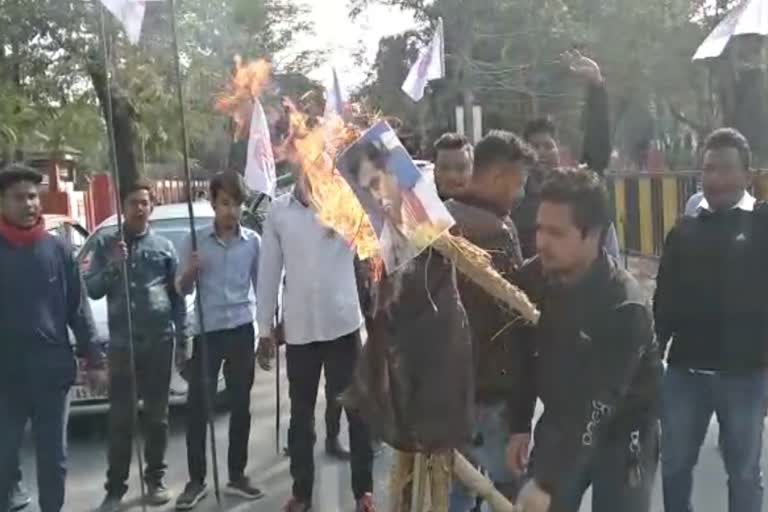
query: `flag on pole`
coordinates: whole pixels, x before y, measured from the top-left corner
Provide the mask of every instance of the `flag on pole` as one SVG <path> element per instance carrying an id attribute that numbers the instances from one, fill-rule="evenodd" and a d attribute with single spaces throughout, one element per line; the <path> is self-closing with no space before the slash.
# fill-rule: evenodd
<path id="1" fill-rule="evenodd" d="M 162 1 L 160 0 L 101 0 L 101 2 L 115 17 L 123 26 L 126 32 L 128 39 L 131 44 L 138 44 L 140 38 L 147 1 Z"/>
<path id="2" fill-rule="evenodd" d="M 339 80 L 336 69 L 332 68 L 332 81 L 329 87 L 326 88 L 326 97 L 325 116 L 327 117 L 335 115 L 339 117 L 343 115 L 347 99 L 346 95 L 342 89 Z"/>
<path id="3" fill-rule="evenodd" d="M 275 197 L 276 185 L 276 169 L 269 129 L 265 112 L 262 105 L 258 99 L 254 97 L 254 102 L 248 144 L 248 152 L 245 173 L 245 183 L 252 190 L 264 193 L 271 197 Z"/>
<path id="4" fill-rule="evenodd" d="M 768 36 L 768 3 L 764 0 L 744 0 L 736 7 L 719 23 L 698 48 L 693 58 L 694 61 L 718 57 L 722 54 L 732 37 L 742 35 L 757 35 Z"/>
<path id="5" fill-rule="evenodd" d="M 413 66 L 412 66 L 406 79 L 402 86 L 402 90 L 412 99 L 417 102 L 423 98 L 426 86 L 429 81 L 437 79 L 444 78 L 445 74 L 444 42 L 443 23 L 442 18 L 440 18 L 433 38 L 429 45 L 421 51 L 419 57 Z"/>

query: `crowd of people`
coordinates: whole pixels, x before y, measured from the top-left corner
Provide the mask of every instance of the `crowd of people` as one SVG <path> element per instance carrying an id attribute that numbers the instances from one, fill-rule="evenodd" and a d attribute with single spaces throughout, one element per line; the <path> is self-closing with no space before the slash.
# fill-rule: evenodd
<path id="1" fill-rule="evenodd" d="M 328 452 L 347 454 L 338 442 L 338 416 L 343 405 L 348 420 L 351 485 L 358 512 L 374 512 L 372 436 L 396 446 L 418 446 L 429 429 L 438 443 L 450 440 L 525 512 L 578 512 L 586 489 L 592 488 L 592 511 L 649 512 L 657 470 L 661 467 L 665 511 L 690 512 L 693 470 L 713 413 L 720 423 L 720 444 L 727 473 L 730 512 L 759 512 L 763 502 L 761 458 L 768 389 L 764 260 L 768 254 L 768 210 L 749 194 L 751 166 L 749 142 L 733 128 L 714 131 L 703 146 L 703 193 L 667 237 L 653 302 L 619 261 L 616 234 L 602 176 L 611 149 L 604 83 L 595 62 L 578 57 L 571 67 L 589 81 L 583 169 L 561 169 L 555 126 L 548 120 L 531 121 L 522 138 L 506 131 L 492 131 L 474 146 L 458 134 L 446 134 L 436 142 L 435 185 L 456 223 L 452 231 L 488 251 L 499 274 L 526 292 L 542 313 L 537 326 L 525 324 L 435 253 L 422 254 L 404 268 L 392 290 L 376 290 L 369 268 L 342 237 L 320 221 L 311 201 L 311 183 L 298 171 L 294 190 L 274 200 L 260 236 L 240 223 L 248 192 L 239 173 L 221 171 L 212 178 L 208 194 L 215 213 L 214 223 L 191 234 L 180 250 L 150 228 L 153 183 L 142 179 L 122 190 L 123 232 L 102 238 L 87 269 L 80 269 L 67 243 L 47 233 L 41 221 L 40 174 L 17 164 L 0 173 L 0 512 L 16 507 L 20 444 L 27 421 L 31 421 L 36 449 L 40 511 L 60 512 L 65 502 L 67 399 L 76 374 L 75 355 L 85 360 L 89 380 L 95 389 L 109 388 L 110 405 L 104 512 L 118 511 L 126 494 L 135 425 L 143 430 L 146 495 L 149 505 L 164 505 L 173 499 L 165 483 L 169 385 L 174 363 L 189 383 L 186 434 L 189 481 L 175 502 L 178 510 L 193 510 L 207 496 L 206 430 L 221 368 L 229 395 L 228 479 L 224 491 L 251 501 L 265 496 L 247 476 L 251 391 L 257 366 L 270 372 L 279 344 L 285 343 L 290 402 L 288 451 L 293 488 L 285 512 L 307 512 L 313 507 L 315 411 L 321 372 L 330 402 Z M 405 351 L 432 346 L 433 366 L 414 369 L 428 385 L 417 386 L 392 372 L 392 395 L 405 390 L 410 396 L 393 397 L 387 422 L 371 422 L 367 408 L 339 398 L 359 382 L 364 328 L 371 340 Z M 108 298 L 110 342 L 105 354 L 95 333 L 87 298 Z M 470 489 L 454 482 L 449 512 L 471 512 L 478 505 Z M 194 316 L 187 318 L 186 297 L 198 290 Z M 456 422 L 429 422 L 449 409 Z M 136 398 L 143 400 L 143 411 L 136 425 Z M 537 399 L 544 413 L 534 422 Z M 70 345 L 69 328 L 78 343 Z"/>

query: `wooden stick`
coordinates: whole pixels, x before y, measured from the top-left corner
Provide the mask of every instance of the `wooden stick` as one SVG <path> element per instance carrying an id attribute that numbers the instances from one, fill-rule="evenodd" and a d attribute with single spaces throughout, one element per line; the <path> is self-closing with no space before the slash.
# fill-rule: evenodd
<path id="1" fill-rule="evenodd" d="M 494 512 L 517 512 L 517 507 L 495 488 L 492 482 L 476 469 L 473 465 L 469 463 L 465 457 L 455 450 L 453 460 L 453 468 L 454 476 L 470 489 L 482 498 L 490 505 Z"/>
<path id="2" fill-rule="evenodd" d="M 423 511 L 425 507 L 425 500 L 428 487 L 428 474 L 427 455 L 423 453 L 416 453 L 414 459 L 413 479 L 412 481 L 411 512 Z"/>

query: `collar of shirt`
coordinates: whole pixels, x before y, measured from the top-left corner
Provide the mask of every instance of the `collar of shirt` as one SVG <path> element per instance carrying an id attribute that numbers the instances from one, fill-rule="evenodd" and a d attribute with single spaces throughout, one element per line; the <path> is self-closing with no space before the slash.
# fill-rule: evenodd
<path id="1" fill-rule="evenodd" d="M 211 224 L 207 229 L 206 237 L 207 236 L 214 239 L 218 243 L 226 246 L 228 242 L 226 242 L 219 237 L 216 231 L 214 224 Z M 242 226 L 238 225 L 237 228 L 236 239 L 241 240 L 247 240 Z"/>
<path id="2" fill-rule="evenodd" d="M 754 206 L 757 199 L 748 192 L 745 192 L 739 202 L 730 209 L 734 210 L 738 209 L 746 212 L 750 212 L 754 210 Z M 707 211 L 711 213 L 712 211 L 706 198 L 707 197 L 703 197 L 697 208 L 697 212 Z"/>

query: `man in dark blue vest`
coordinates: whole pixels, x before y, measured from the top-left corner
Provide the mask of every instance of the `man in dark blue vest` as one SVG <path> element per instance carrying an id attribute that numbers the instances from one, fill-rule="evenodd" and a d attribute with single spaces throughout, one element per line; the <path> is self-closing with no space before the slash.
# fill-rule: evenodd
<path id="1" fill-rule="evenodd" d="M 0 173 L 0 333 L 0 481 L 0 510 L 8 510 L 10 492 L 17 479 L 17 455 L 27 421 L 31 421 L 36 449 L 40 512 L 60 512 L 64 503 L 66 467 L 66 429 L 70 388 L 76 377 L 75 354 L 87 358 L 91 385 L 101 389 L 106 383 L 103 357 L 95 341 L 95 332 L 79 269 L 71 247 L 63 240 L 47 233 L 44 226 L 38 189 L 43 177 L 33 170 L 16 165 Z M 76 350 L 70 342 L 68 328 L 72 330 L 77 341 Z"/>

